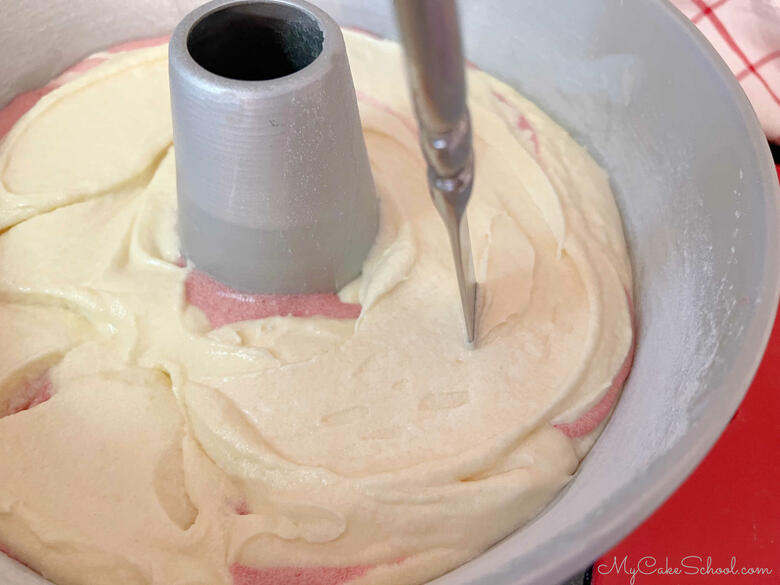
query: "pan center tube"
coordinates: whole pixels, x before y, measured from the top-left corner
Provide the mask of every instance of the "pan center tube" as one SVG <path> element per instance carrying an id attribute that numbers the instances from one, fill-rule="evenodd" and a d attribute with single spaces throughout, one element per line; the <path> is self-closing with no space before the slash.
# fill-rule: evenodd
<path id="1" fill-rule="evenodd" d="M 169 62 L 179 213 L 179 229 L 183 254 L 195 267 L 234 289 L 250 293 L 301 294 L 336 291 L 359 275 L 378 229 L 378 204 L 361 127 L 356 97 L 342 34 L 337 24 L 321 10 L 301 0 L 215 0 L 188 14 L 177 27 L 170 41 Z"/>

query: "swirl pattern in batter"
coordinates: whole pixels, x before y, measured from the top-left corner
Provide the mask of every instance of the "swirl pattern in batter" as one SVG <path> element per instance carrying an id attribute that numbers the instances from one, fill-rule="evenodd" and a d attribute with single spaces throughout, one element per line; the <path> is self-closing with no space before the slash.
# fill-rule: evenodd
<path id="1" fill-rule="evenodd" d="M 473 557 L 538 513 L 566 483 L 604 424 L 627 373 L 632 353 L 631 273 L 619 215 L 604 171 L 558 125 L 507 85 L 476 69 L 468 77 L 478 173 L 469 213 L 478 279 L 482 284 L 477 350 L 466 349 L 447 235 L 429 198 L 397 44 L 345 31 L 371 163 L 382 206 L 382 227 L 360 278 L 331 298 L 264 298 L 233 293 L 181 263 L 175 223 L 176 199 L 165 46 L 98 55 L 89 64 L 101 63 L 48 93 L 12 128 L 0 147 L 0 473 L 0 538 L 4 550 L 60 584 L 408 585 L 423 582 Z"/>

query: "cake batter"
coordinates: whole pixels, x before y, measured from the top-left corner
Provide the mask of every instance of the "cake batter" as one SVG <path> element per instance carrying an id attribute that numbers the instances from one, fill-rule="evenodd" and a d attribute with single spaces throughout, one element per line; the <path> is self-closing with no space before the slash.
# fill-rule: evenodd
<path id="1" fill-rule="evenodd" d="M 345 30 L 369 155 L 383 212 L 380 233 L 361 277 L 334 296 L 262 297 L 232 292 L 181 261 L 177 236 L 175 179 L 165 45 L 100 55 L 41 100 L 12 127 L 0 149 L 0 345 L 0 547 L 59 584 L 409 585 L 424 582 L 470 559 L 541 511 L 567 482 L 602 427 L 624 381 L 632 356 L 631 272 L 618 213 L 605 173 L 559 126 L 510 87 L 481 71 L 470 69 L 468 78 L 478 174 L 468 211 L 481 296 L 477 349 L 464 347 L 460 306 L 445 229 L 430 200 L 397 44 Z"/>

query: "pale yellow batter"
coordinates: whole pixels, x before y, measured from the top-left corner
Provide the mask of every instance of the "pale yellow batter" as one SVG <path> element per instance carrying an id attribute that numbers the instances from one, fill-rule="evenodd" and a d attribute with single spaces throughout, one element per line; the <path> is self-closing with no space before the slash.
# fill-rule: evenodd
<path id="1" fill-rule="evenodd" d="M 42 99 L 13 129 L 0 148 L 0 272 L 0 415 L 23 384 L 49 371 L 54 397 L 30 409 L 0 418 L 0 545 L 59 584 L 218 585 L 247 577 L 243 568 L 352 567 L 349 584 L 419 584 L 476 555 L 540 511 L 569 479 L 600 428 L 576 439 L 560 431 L 603 399 L 628 355 L 632 339 L 630 303 L 631 275 L 619 217 L 605 174 L 582 148 L 535 106 L 485 72 L 468 72 L 478 171 L 469 214 L 477 271 L 483 292 L 477 350 L 466 348 L 448 237 L 428 195 L 397 44 L 346 31 L 345 35 L 383 219 L 379 240 L 366 263 L 363 276 L 340 293 L 343 300 L 363 304 L 359 320 L 276 317 L 210 329 L 203 312 L 187 304 L 175 224 L 176 200 L 165 46 L 118 55 Z"/>

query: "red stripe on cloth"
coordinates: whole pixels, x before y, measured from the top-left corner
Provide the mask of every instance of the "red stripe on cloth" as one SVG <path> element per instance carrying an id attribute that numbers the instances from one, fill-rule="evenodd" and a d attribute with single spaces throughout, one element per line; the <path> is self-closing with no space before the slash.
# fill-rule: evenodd
<path id="1" fill-rule="evenodd" d="M 753 68 L 756 70 L 760 68 L 764 65 L 779 57 L 780 57 L 780 49 L 764 56 L 753 64 Z M 754 72 L 749 68 L 742 71 L 736 76 L 739 81 L 749 74 Z"/>
<path id="2" fill-rule="evenodd" d="M 748 70 L 755 75 L 765 88 L 775 102 L 780 106 L 780 99 L 774 92 L 770 86 L 757 70 L 754 65 L 747 57 L 725 27 L 720 19 L 703 0 L 692 0 L 693 3 L 707 16 L 726 43 L 743 62 Z"/>
<path id="3" fill-rule="evenodd" d="M 693 23 L 697 23 L 708 14 L 724 4 L 729 0 L 719 0 L 709 5 L 705 4 L 706 8 L 690 19 Z"/>

